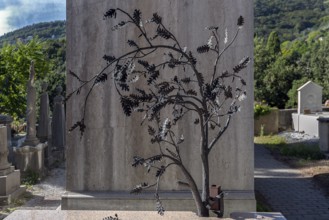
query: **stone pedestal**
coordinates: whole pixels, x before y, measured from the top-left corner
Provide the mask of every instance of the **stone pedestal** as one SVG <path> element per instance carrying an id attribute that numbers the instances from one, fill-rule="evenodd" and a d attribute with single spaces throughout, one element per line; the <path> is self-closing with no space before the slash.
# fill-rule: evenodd
<path id="1" fill-rule="evenodd" d="M 16 163 L 16 167 L 22 171 L 23 172 L 30 170 L 35 172 L 39 174 L 39 175 L 43 175 L 44 169 L 44 150 L 47 144 L 41 143 L 35 146 L 23 146 L 18 148 L 14 148 L 15 159 Z"/>
<path id="2" fill-rule="evenodd" d="M 20 187 L 20 171 L 14 169 L 14 166 L 11 166 L 7 159 L 8 152 L 7 145 L 7 139 L 6 135 L 7 135 L 6 127 L 2 126 L 0 126 L 0 205 L 3 205 L 11 203 L 13 199 L 17 198 L 20 195 L 25 191 L 25 187 Z"/>
<path id="3" fill-rule="evenodd" d="M 320 117 L 319 119 L 318 117 L 319 125 L 319 137 L 320 143 L 319 141 L 320 150 L 327 153 L 329 152 L 329 117 L 323 118 L 325 117 Z"/>
<path id="4" fill-rule="evenodd" d="M 233 37 L 237 27 L 237 19 L 241 14 L 245 19 L 245 24 L 237 40 L 220 61 L 220 69 L 230 71 L 245 56 L 253 56 L 253 1 L 237 0 L 224 1 L 212 0 L 125 0 L 97 1 L 82 0 L 78 1 L 67 1 L 67 70 L 77 73 L 81 79 L 89 79 L 100 71 L 106 64 L 102 62 L 104 54 L 119 56 L 132 49 L 126 44 L 127 40 L 139 39 L 136 29 L 121 29 L 115 32 L 110 31 L 111 27 L 121 20 L 103 21 L 103 15 L 108 9 L 120 7 L 130 13 L 139 8 L 143 15 L 143 21 L 150 19 L 155 12 L 162 16 L 163 21 L 176 36 L 183 46 L 186 46 L 196 54 L 196 47 L 207 43 L 210 34 L 205 31 L 205 27 L 214 25 L 219 26 L 219 34 L 223 43 L 226 27 L 229 40 Z M 82 138 L 78 129 L 67 134 L 66 164 L 67 172 L 66 185 L 67 195 L 63 197 L 62 209 L 84 209 L 90 207 L 97 209 L 128 208 L 117 204 L 120 198 L 128 197 L 119 204 L 127 204 L 132 209 L 137 206 L 139 210 L 155 210 L 155 204 L 146 198 L 135 199 L 134 195 L 130 195 L 126 193 L 135 185 L 142 182 L 154 182 L 153 176 L 148 176 L 144 169 L 136 169 L 131 166 L 133 156 L 138 155 L 146 157 L 154 154 L 156 146 L 148 147 L 150 138 L 147 131 L 147 126 L 140 126 L 143 115 L 135 115 L 129 118 L 124 116 L 116 90 L 112 83 L 109 79 L 104 85 L 96 87 L 97 91 L 90 94 L 86 110 L 85 121 L 87 128 Z M 210 155 L 210 184 L 222 185 L 222 190 L 229 192 L 224 199 L 224 212 L 227 217 L 233 211 L 255 211 L 254 184 L 253 112 L 253 70 L 251 64 L 242 75 L 247 84 L 247 99 L 241 105 L 241 112 L 235 115 L 228 129 Z M 181 148 L 182 159 L 195 180 L 200 190 L 202 181 L 201 162 L 199 147 L 200 139 L 199 132 L 193 123 L 195 117 L 192 116 L 178 127 L 184 134 L 185 140 Z M 81 89 L 80 95 L 72 97 L 66 105 L 67 129 L 81 119 L 83 113 L 82 109 L 88 89 Z M 171 192 L 176 195 L 185 192 L 186 188 L 179 185 L 176 181 L 183 178 L 180 170 L 174 167 L 170 167 L 162 179 L 160 186 L 162 191 Z M 196 210 L 190 192 L 188 202 L 182 202 L 175 196 L 171 197 L 175 203 L 169 208 L 184 210 Z M 67 73 L 67 93 L 71 92 L 79 86 L 78 80 Z M 202 56 L 201 61 L 213 65 L 208 59 Z M 107 195 L 103 197 L 101 193 L 113 193 L 117 196 Z M 75 196 L 73 192 L 79 192 L 79 199 Z"/>
<path id="5" fill-rule="evenodd" d="M 13 171 L 4 176 L 0 175 L 0 205 L 6 205 L 12 203 L 14 199 L 18 198 L 21 195 L 26 191 L 26 187 L 24 186 L 20 186 L 20 171 L 18 170 L 14 170 L 14 168 L 12 165 L 11 170 Z"/>

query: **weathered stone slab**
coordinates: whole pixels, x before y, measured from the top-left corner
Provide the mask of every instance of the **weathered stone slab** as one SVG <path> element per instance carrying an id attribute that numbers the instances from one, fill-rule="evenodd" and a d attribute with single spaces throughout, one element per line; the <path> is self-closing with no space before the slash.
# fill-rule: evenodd
<path id="1" fill-rule="evenodd" d="M 44 174 L 44 150 L 46 146 L 45 144 L 41 143 L 37 144 L 39 145 L 33 146 L 23 146 L 18 148 L 14 147 L 14 151 L 16 166 L 19 169 L 23 172 L 28 171 L 26 170 L 31 170 L 42 175 Z"/>
<path id="2" fill-rule="evenodd" d="M 9 151 L 8 159 L 11 164 L 14 160 L 13 155 L 12 143 L 11 130 L 11 124 L 13 120 L 9 115 L 0 115 L 0 126 L 1 124 L 7 127 L 7 144 Z"/>
<path id="3" fill-rule="evenodd" d="M 49 130 L 49 97 L 47 91 L 48 84 L 44 82 L 42 84 L 42 93 L 40 99 L 40 110 L 39 121 L 38 125 L 37 136 L 42 143 L 46 142 L 48 140 Z"/>
<path id="4" fill-rule="evenodd" d="M 53 158 L 53 160 L 63 161 L 65 157 L 64 155 L 65 153 L 65 130 L 66 132 L 65 125 L 65 118 L 64 103 L 64 99 L 61 93 L 63 89 L 60 86 L 56 88 L 57 95 L 54 99 L 54 109 L 51 126 L 52 126 L 51 133 L 52 131 L 51 138 L 51 146 L 50 144 L 51 155 Z"/>
<path id="5" fill-rule="evenodd" d="M 157 219 L 166 220 L 200 220 L 204 219 L 197 216 L 192 212 L 173 212 L 167 211 L 164 216 L 159 216 L 156 212 L 152 211 L 90 211 L 78 211 L 48 210 L 16 210 L 5 219 L 8 220 L 15 220 L 19 219 L 30 220 L 57 220 L 61 219 L 70 220 L 74 220 L 78 219 L 81 220 L 102 219 L 110 216 L 115 217 L 116 213 L 120 219 L 131 220 L 153 220 Z M 215 220 L 219 218 L 211 217 L 206 220 Z"/>
<path id="6" fill-rule="evenodd" d="M 319 125 L 319 136 L 320 140 L 319 145 L 321 151 L 328 153 L 329 151 L 329 117 L 325 118 L 326 117 L 320 117 L 319 119 L 318 117 Z"/>
<path id="7" fill-rule="evenodd" d="M 15 198 L 25 191 L 25 187 L 20 187 L 20 171 L 18 170 L 14 170 L 14 167 L 9 163 L 8 162 L 7 157 L 8 153 L 7 142 L 7 128 L 4 126 L 0 126 L 0 205 L 8 204 L 11 203 L 12 199 Z"/>
<path id="8" fill-rule="evenodd" d="M 233 212 L 230 217 L 234 219 L 256 219 L 273 220 L 286 220 L 286 218 L 279 212 L 267 212 L 269 213 L 263 212 L 253 212 L 249 213 L 243 212 Z"/>

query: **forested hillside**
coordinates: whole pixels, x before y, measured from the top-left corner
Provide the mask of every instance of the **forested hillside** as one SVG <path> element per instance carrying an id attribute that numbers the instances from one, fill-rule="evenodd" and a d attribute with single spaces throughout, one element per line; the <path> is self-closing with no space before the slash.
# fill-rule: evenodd
<path id="1" fill-rule="evenodd" d="M 56 87 L 61 85 L 64 89 L 63 95 L 65 95 L 66 52 L 65 26 L 65 22 L 62 21 L 58 22 L 50 22 L 33 25 L 14 31 L 5 35 L 0 38 L 0 114 L 10 114 L 16 121 L 24 117 L 26 107 L 26 83 L 29 76 L 29 68 L 31 60 L 35 61 L 36 79 L 36 85 L 39 93 L 41 92 L 41 86 L 42 82 L 47 82 L 50 104 L 51 109 L 52 107 L 53 99 L 56 95 Z"/>
<path id="2" fill-rule="evenodd" d="M 66 22 L 64 21 L 55 21 L 51 22 L 44 22 L 27 26 L 17 30 L 4 34 L 6 35 L 0 36 L 0 45 L 1 45 L 5 42 L 14 43 L 18 39 L 26 40 L 27 39 L 37 35 L 40 39 L 55 39 L 64 38 L 66 34 L 66 27 L 65 29 Z"/>
<path id="3" fill-rule="evenodd" d="M 279 35 L 282 41 L 287 40 L 292 40 L 303 35 L 313 29 L 326 26 L 329 19 L 328 0 L 254 0 L 255 6 L 255 32 L 258 37 L 268 37 L 272 31 L 276 31 Z"/>
<path id="4" fill-rule="evenodd" d="M 282 108 L 289 107 L 295 107 L 297 103 L 297 94 L 296 89 L 308 80 L 312 80 L 324 87 L 324 94 L 323 99 L 329 99 L 329 36 L 328 32 L 329 22 L 329 0 L 255 0 L 255 55 L 254 59 L 255 101 L 264 101 L 270 105 Z M 17 46 L 17 39 L 21 39 L 22 44 L 27 44 L 32 37 L 36 35 L 40 38 L 35 39 L 38 50 L 44 55 L 42 59 L 48 63 L 47 68 L 48 74 L 44 75 L 41 79 L 48 82 L 51 90 L 50 94 L 51 98 L 55 95 L 54 91 L 57 85 L 65 86 L 65 64 L 66 58 L 65 21 L 57 21 L 32 25 L 12 32 L 0 37 L 0 78 L 0 92 L 4 93 L 16 95 L 12 91 L 12 87 L 6 82 L 11 82 L 13 86 L 18 78 L 21 84 L 20 91 L 23 98 L 26 77 L 20 78 L 19 73 L 14 77 L 12 70 L 19 69 L 22 65 L 18 62 L 23 54 L 15 54 Z M 13 62 L 12 67 L 4 66 L 9 59 Z M 34 47 L 19 45 L 23 51 Z M 0 94 L 0 114 L 1 112 L 1 103 L 5 104 Z M 7 54 L 7 51 L 12 51 L 12 54 Z M 6 107 L 15 105 L 2 105 Z M 17 112 L 19 118 L 21 113 Z M 2 49 L 7 46 L 7 50 Z"/>

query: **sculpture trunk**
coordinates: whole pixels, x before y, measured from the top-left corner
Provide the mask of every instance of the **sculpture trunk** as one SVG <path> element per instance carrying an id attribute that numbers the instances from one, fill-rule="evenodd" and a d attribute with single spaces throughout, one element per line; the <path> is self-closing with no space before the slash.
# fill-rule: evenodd
<path id="1" fill-rule="evenodd" d="M 209 155 L 207 138 L 205 137 L 202 138 L 201 146 L 201 150 L 202 168 L 202 196 L 201 196 L 203 204 L 201 212 L 201 216 L 208 217 L 209 215 L 209 210 L 207 207 L 207 206 L 209 199 L 209 162 L 208 155 Z M 206 128 L 205 134 L 207 135 L 208 132 Z"/>

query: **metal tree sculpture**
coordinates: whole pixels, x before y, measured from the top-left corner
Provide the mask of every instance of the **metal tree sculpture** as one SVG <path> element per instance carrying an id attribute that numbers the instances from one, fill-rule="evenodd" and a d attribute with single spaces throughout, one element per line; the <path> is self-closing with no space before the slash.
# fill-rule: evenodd
<path id="1" fill-rule="evenodd" d="M 245 57 L 231 70 L 220 70 L 219 65 L 220 59 L 228 48 L 234 43 L 244 22 L 243 16 L 238 18 L 236 31 L 234 36 L 229 42 L 226 31 L 224 42 L 219 41 L 218 27 L 213 26 L 205 28 L 211 33 L 207 44 L 197 47 L 196 52 L 214 60 L 214 65 L 210 68 L 198 62 L 192 51 L 181 45 L 172 32 L 164 25 L 162 17 L 154 13 L 152 19 L 142 22 L 142 13 L 137 9 L 131 14 L 119 8 L 108 10 L 104 15 L 104 19 L 116 18 L 120 14 L 125 18 L 112 28 L 113 32 L 126 26 L 134 26 L 140 33 L 137 44 L 136 40 L 128 40 L 127 44 L 133 49 L 117 57 L 110 55 L 104 55 L 104 59 L 107 63 L 106 67 L 93 77 L 87 80 L 81 80 L 76 73 L 68 72 L 82 83 L 78 88 L 68 95 L 68 99 L 75 93 L 79 94 L 81 89 L 88 84 L 92 84 L 85 99 L 85 107 L 91 94 L 97 84 L 104 83 L 109 79 L 113 80 L 116 90 L 119 95 L 123 111 L 126 116 L 139 112 L 144 115 L 143 123 L 148 123 L 148 132 L 151 138 L 151 144 L 158 144 L 158 153 L 152 157 L 146 158 L 139 156 L 134 156 L 132 166 L 136 167 L 140 165 L 145 166 L 148 171 L 155 169 L 155 180 L 154 184 L 140 183 L 130 193 L 141 193 L 145 188 L 155 187 L 155 197 L 159 214 L 163 214 L 164 210 L 158 192 L 160 180 L 170 166 L 179 166 L 186 179 L 186 183 L 191 190 L 197 209 L 197 215 L 202 216 L 209 216 L 209 154 L 227 129 L 234 114 L 239 111 L 239 102 L 246 98 L 245 82 L 241 75 L 241 71 L 245 69 L 250 61 L 250 57 Z M 180 150 L 181 145 L 184 141 L 184 136 L 173 129 L 178 122 L 187 116 L 188 112 L 195 112 L 197 116 L 193 123 L 200 128 L 200 153 L 202 164 L 202 193 L 200 194 L 196 183 L 192 176 L 183 163 Z M 79 128 L 82 135 L 86 128 L 84 121 L 85 117 L 85 108 L 84 109 L 83 116 L 69 131 Z M 211 69 L 211 72 L 202 73 L 198 68 Z M 156 62 L 154 57 L 161 55 L 161 61 Z M 156 165 L 164 159 L 166 161 L 165 165 Z M 234 87 L 226 82 L 235 80 Z M 169 78 L 166 71 L 172 73 Z M 165 116 L 166 112 L 172 112 Z"/>

